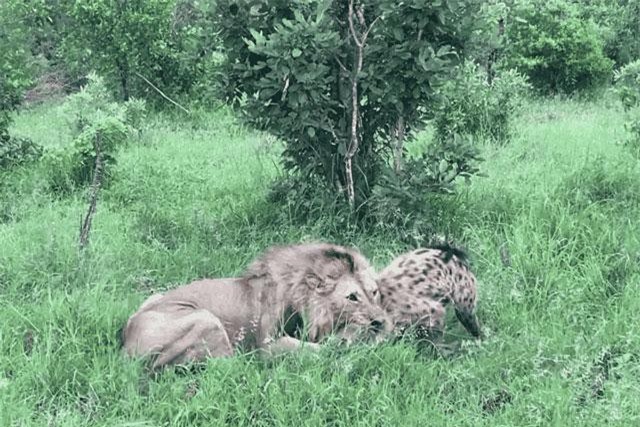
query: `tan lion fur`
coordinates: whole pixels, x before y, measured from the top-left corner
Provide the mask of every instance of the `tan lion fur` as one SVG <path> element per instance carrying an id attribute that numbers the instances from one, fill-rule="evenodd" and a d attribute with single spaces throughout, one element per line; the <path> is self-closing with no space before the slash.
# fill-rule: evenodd
<path id="1" fill-rule="evenodd" d="M 355 249 L 323 243 L 272 247 L 253 262 L 241 278 L 232 278 L 199 280 L 163 294 L 153 295 L 130 317 L 123 330 L 123 343 L 126 353 L 132 356 L 153 355 L 153 366 L 157 368 L 170 364 L 202 360 L 207 357 L 223 357 L 232 355 L 238 349 L 248 350 L 259 349 L 272 353 L 296 349 L 302 344 L 295 336 L 285 336 L 285 332 L 294 335 L 302 318 L 307 320 L 309 346 L 314 347 L 328 334 L 349 327 L 359 327 L 364 335 L 377 335 L 390 329 L 389 318 L 380 306 L 375 274 L 367 260 Z"/>

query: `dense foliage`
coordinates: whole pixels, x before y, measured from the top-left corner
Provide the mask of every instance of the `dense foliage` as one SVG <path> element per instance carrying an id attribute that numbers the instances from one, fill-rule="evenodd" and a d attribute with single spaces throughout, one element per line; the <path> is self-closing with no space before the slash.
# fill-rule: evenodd
<path id="1" fill-rule="evenodd" d="M 79 92 L 70 96 L 64 107 L 70 119 L 68 124 L 72 129 L 73 142 L 69 145 L 45 152 L 45 160 L 48 164 L 50 188 L 56 193 L 66 193 L 89 183 L 92 179 L 98 153 L 100 152 L 105 183 L 108 183 L 112 171 L 112 167 L 116 162 L 116 152 L 128 141 L 138 135 L 145 110 L 145 102 L 133 98 L 123 103 L 114 102 L 105 85 L 103 79 L 92 73 L 88 77 L 88 84 Z"/>
<path id="2" fill-rule="evenodd" d="M 24 90 L 28 87 L 32 80 L 32 70 L 31 57 L 28 51 L 28 30 L 17 16 L 21 16 L 24 11 L 15 4 L 2 2 L 0 6 L 0 169 L 9 167 L 39 158 L 42 152 L 41 148 L 28 139 L 9 136 L 9 129 L 12 119 L 12 113 L 20 104 Z"/>
<path id="3" fill-rule="evenodd" d="M 621 68 L 615 75 L 616 85 L 616 89 L 624 108 L 626 117 L 625 127 L 629 135 L 626 141 L 626 145 L 630 146 L 635 153 L 640 155 L 640 59 Z"/>
<path id="4" fill-rule="evenodd" d="M 96 69 L 111 94 L 121 101 L 132 97 L 165 103 L 168 96 L 186 104 L 221 97 L 235 105 L 249 126 L 265 131 L 284 142 L 283 162 L 288 173 L 275 188 L 274 197 L 312 208 L 317 198 L 333 203 L 345 198 L 361 213 L 393 212 L 389 205 L 412 206 L 400 209 L 424 216 L 418 207 L 429 205 L 427 193 L 446 194 L 454 191 L 457 178 L 477 174 L 479 140 L 509 141 L 512 119 L 526 86 L 523 76 L 542 94 L 574 93 L 599 87 L 611 79 L 613 70 L 640 56 L 640 30 L 637 25 L 638 3 L 626 0 L 482 0 L 413 1 L 400 3 L 386 0 L 341 2 L 312 0 L 283 1 L 173 0 L 132 1 L 8 0 L 0 5 L 1 64 L 0 107 L 1 163 L 8 166 L 39 158 L 43 149 L 24 139 L 8 138 L 12 110 L 21 102 L 24 90 L 48 73 L 65 76 L 64 91 L 76 91 L 85 83 L 87 74 Z M 417 155 L 407 156 L 405 147 L 430 122 L 434 127 L 433 139 Z M 71 182 L 84 183 L 92 161 L 86 152 L 78 168 L 85 171 Z M 633 136 L 635 128 L 631 117 L 627 126 Z"/>
<path id="5" fill-rule="evenodd" d="M 143 77 L 166 94 L 173 96 L 191 94 L 194 86 L 210 75 L 210 68 L 216 66 L 215 53 L 217 49 L 216 34 L 209 22 L 211 1 L 181 0 L 124 1 L 112 0 L 102 0 L 87 2 L 68 0 L 9 0 L 4 7 L 10 11 L 2 16 L 23 23 L 29 34 L 20 46 L 45 66 L 45 73 L 54 70 L 65 74 L 72 87 L 79 87 L 89 72 L 96 71 L 105 76 L 107 85 L 124 100 L 132 96 L 159 99 L 160 95 Z"/>
<path id="6" fill-rule="evenodd" d="M 588 0 L 577 3 L 583 18 L 592 20 L 598 24 L 599 36 L 604 40 L 604 50 L 607 56 L 614 61 L 617 68 L 640 58 L 640 2 L 633 0 Z"/>
<path id="7" fill-rule="evenodd" d="M 107 77 L 109 82 L 116 84 L 122 99 L 126 100 L 131 96 L 153 97 L 158 96 L 142 76 L 169 94 L 188 93 L 201 74 L 203 65 L 211 51 L 207 45 L 210 39 L 207 35 L 202 21 L 206 12 L 198 2 L 169 0 L 135 1 L 125 2 L 110 0 L 87 2 L 74 2 L 68 10 L 73 29 L 64 40 L 64 49 L 71 59 L 83 62 Z"/>
<path id="8" fill-rule="evenodd" d="M 395 145 L 400 156 L 404 138 L 408 138 L 425 120 L 425 107 L 431 104 L 439 81 L 452 66 L 451 46 L 456 43 L 456 16 L 460 3 L 451 0 L 437 5 L 430 2 L 413 2 L 401 3 L 386 1 L 351 4 L 335 2 L 253 2 L 219 1 L 217 22 L 228 58 L 226 69 L 228 96 L 240 107 L 246 122 L 258 129 L 265 130 L 285 141 L 285 164 L 287 169 L 307 177 L 319 177 L 326 187 L 342 192 L 349 189 L 351 160 L 356 206 L 365 202 L 386 163 L 389 150 Z"/>
<path id="9" fill-rule="evenodd" d="M 600 86 L 612 77 L 612 61 L 604 55 L 602 39 L 598 37 L 598 26 L 592 21 L 583 19 L 580 15 L 580 10 L 577 4 L 564 0 L 515 0 L 510 14 L 505 33 L 504 55 L 505 67 L 516 68 L 527 75 L 534 87 L 544 94 L 568 93 Z"/>
<path id="10" fill-rule="evenodd" d="M 492 80 L 490 85 L 487 80 L 486 75 L 475 63 L 465 62 L 458 68 L 452 78 L 444 84 L 440 92 L 440 100 L 436 106 L 434 123 L 436 140 L 444 140 L 455 134 L 461 135 L 465 134 L 482 139 L 488 138 L 494 141 L 503 143 L 508 141 L 511 135 L 511 122 L 529 87 L 526 79 L 515 70 L 500 71 Z"/>

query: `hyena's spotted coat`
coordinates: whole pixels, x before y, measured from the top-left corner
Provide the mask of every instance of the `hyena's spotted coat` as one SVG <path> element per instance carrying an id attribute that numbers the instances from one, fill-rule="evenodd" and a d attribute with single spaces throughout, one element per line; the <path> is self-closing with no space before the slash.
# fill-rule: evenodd
<path id="1" fill-rule="evenodd" d="M 415 326 L 420 331 L 428 332 L 432 335 L 439 336 L 444 329 L 445 311 L 446 305 L 452 302 L 458 319 L 472 336 L 481 337 L 481 329 L 475 313 L 476 305 L 476 278 L 469 268 L 464 251 L 446 245 L 418 249 L 398 256 L 377 276 L 383 306 L 393 319 L 395 329 L 400 332 L 410 326 Z"/>

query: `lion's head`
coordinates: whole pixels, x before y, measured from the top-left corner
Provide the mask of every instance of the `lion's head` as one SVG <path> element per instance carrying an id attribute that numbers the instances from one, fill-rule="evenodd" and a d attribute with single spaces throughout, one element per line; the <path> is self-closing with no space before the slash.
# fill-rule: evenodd
<path id="1" fill-rule="evenodd" d="M 349 335 L 370 336 L 380 336 L 390 331 L 391 323 L 388 316 L 379 303 L 380 299 L 375 272 L 364 256 L 356 250 L 337 245 L 322 243 L 315 243 L 271 248 L 266 254 L 249 267 L 248 274 L 255 276 L 267 274 L 272 285 L 287 284 L 292 308 L 307 319 L 309 337 L 311 341 L 317 342 L 330 332 L 339 332 L 347 327 L 351 331 Z"/>

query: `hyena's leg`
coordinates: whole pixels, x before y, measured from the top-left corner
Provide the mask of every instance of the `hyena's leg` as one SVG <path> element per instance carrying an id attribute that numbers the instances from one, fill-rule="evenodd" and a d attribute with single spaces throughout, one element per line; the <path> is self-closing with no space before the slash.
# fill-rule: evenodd
<path id="1" fill-rule="evenodd" d="M 417 325 L 422 336 L 421 337 L 433 342 L 440 340 L 444 332 L 446 311 L 444 305 L 438 301 L 428 300 L 423 300 L 423 315 Z"/>

